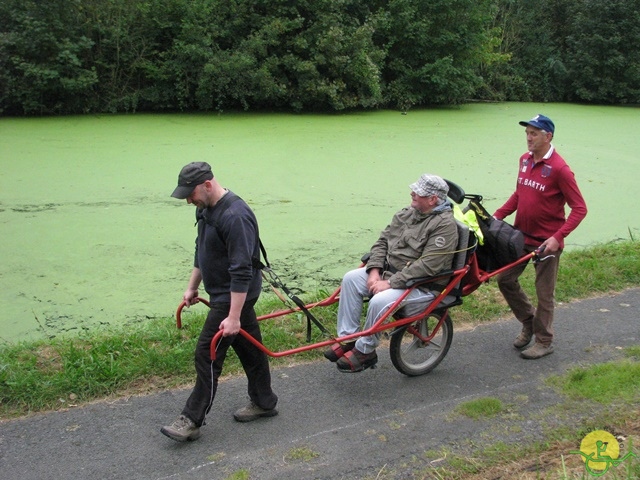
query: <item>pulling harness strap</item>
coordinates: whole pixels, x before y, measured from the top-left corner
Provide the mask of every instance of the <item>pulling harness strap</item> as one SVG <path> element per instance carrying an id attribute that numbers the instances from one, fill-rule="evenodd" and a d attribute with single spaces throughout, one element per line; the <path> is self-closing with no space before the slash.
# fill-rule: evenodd
<path id="1" fill-rule="evenodd" d="M 301 299 L 292 292 L 289 289 L 279 278 L 276 273 L 272 270 L 266 256 L 266 252 L 261 241 L 260 245 L 266 264 L 265 266 L 263 263 L 258 260 L 261 269 L 263 273 L 263 278 L 267 279 L 272 286 L 281 289 L 287 296 L 305 315 L 307 319 L 307 342 L 311 342 L 311 323 L 313 322 L 320 330 L 325 335 L 331 337 L 331 333 L 320 323 L 304 304 Z"/>
<path id="2" fill-rule="evenodd" d="M 254 268 L 260 269 L 264 278 L 274 287 L 283 290 L 287 296 L 305 315 L 307 319 L 307 342 L 311 342 L 311 323 L 313 322 L 325 336 L 331 336 L 330 332 L 324 327 L 306 307 L 300 298 L 290 291 L 288 287 L 284 284 L 273 270 L 268 260 L 266 250 L 261 240 L 259 238 L 259 244 L 262 255 L 264 259 L 264 263 L 258 258 L 253 258 L 253 264 Z M 268 274 L 268 279 L 266 274 Z"/>

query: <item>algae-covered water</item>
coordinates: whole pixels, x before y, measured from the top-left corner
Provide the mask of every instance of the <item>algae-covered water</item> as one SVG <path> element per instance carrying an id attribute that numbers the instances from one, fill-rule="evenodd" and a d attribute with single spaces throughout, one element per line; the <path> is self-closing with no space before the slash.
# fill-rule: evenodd
<path id="1" fill-rule="evenodd" d="M 517 122 L 543 112 L 556 122 L 555 146 L 573 168 L 590 210 L 587 219 L 567 240 L 568 249 L 639 235 L 640 221 L 633 204 L 637 187 L 640 116 L 638 108 L 508 103 L 467 105 L 457 108 L 411 111 L 406 116 L 394 111 L 325 115 L 256 114 L 82 116 L 33 119 L 0 119 L 0 257 L 3 263 L 0 272 L 0 338 L 10 341 L 112 324 L 140 321 L 159 316 L 172 316 L 180 300 L 191 269 L 195 231 L 193 207 L 170 197 L 180 168 L 190 161 L 208 160 L 220 182 L 247 200 L 258 216 L 262 238 L 274 268 L 289 286 L 308 290 L 336 288 L 343 273 L 356 265 L 396 210 L 409 203 L 409 184 L 427 171 L 457 182 L 468 192 L 483 194 L 489 211 L 500 205 L 514 189 L 518 156 L 526 149 L 524 130 Z"/>

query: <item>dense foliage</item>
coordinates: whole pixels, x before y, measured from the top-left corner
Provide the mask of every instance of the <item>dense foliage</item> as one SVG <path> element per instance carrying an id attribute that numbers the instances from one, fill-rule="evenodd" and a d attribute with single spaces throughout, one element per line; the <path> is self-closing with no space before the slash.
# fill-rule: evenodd
<path id="1" fill-rule="evenodd" d="M 547 2 L 524 2 L 515 0 L 25 0 L 0 0 L 0 113 L 17 115 L 101 112 L 249 109 L 263 109 L 340 111 L 345 109 L 384 107 L 405 109 L 419 105 L 450 105 L 475 99 L 496 100 L 576 101 L 598 103 L 640 103 L 640 0 L 551 0 Z"/>
<path id="2" fill-rule="evenodd" d="M 494 25 L 501 33 L 500 52 L 510 56 L 510 61 L 487 71 L 488 86 L 499 98 L 514 101 L 563 101 L 608 104 L 640 104 L 640 0 L 549 0 L 545 2 L 522 2 L 518 0 L 497 0 L 498 7 Z"/>

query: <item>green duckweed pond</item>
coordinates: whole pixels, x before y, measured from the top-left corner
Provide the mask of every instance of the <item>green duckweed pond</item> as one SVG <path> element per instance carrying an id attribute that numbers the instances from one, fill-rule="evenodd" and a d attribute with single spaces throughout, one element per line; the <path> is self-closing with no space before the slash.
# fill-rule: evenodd
<path id="1" fill-rule="evenodd" d="M 585 106 L 561 104 L 504 103 L 500 104 L 471 104 L 453 108 L 413 110 L 404 115 L 393 110 L 329 115 L 260 114 L 255 113 L 78 116 L 50 118 L 0 118 L 0 257 L 1 339 L 11 341 L 172 316 L 182 297 L 191 268 L 195 233 L 193 207 L 170 197 L 181 166 L 192 161 L 208 161 L 221 184 L 243 197 L 255 210 L 271 263 L 285 283 L 303 292 L 337 287 L 344 272 L 354 267 L 396 211 L 409 203 L 409 185 L 423 173 L 436 173 L 457 183 L 470 193 L 482 193 L 488 210 L 496 209 L 514 190 L 518 157 L 526 148 L 524 129 L 517 123 L 541 112 L 556 121 L 555 146 L 572 167 L 590 210 L 585 222 L 566 240 L 569 250 L 639 235 L 640 222 L 634 208 L 625 208 L 636 194 L 640 120 L 639 108 Z"/>

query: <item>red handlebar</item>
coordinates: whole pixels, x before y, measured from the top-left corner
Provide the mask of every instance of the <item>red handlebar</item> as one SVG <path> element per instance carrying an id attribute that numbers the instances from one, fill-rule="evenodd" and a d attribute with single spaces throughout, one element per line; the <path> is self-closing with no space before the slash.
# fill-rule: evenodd
<path id="1" fill-rule="evenodd" d="M 183 309 L 186 305 L 186 302 L 183 300 L 178 307 L 176 313 L 176 324 L 178 329 L 182 329 L 181 314 Z M 200 297 L 196 297 L 197 302 L 195 303 L 204 303 L 208 308 L 211 304 L 207 300 Z"/>

